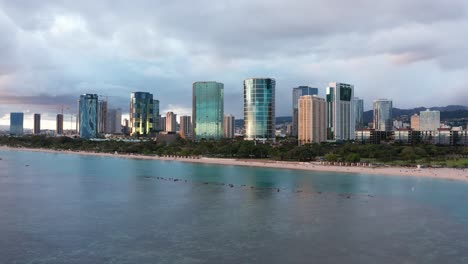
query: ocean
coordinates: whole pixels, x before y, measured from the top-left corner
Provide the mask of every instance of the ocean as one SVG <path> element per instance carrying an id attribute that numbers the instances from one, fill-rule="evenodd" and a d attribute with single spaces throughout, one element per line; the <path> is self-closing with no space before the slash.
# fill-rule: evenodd
<path id="1" fill-rule="evenodd" d="M 0 150 L 0 263 L 139 263 L 412 263 L 468 263 L 468 182 L 424 178 L 337 173 L 184 163 L 175 161 L 156 161 L 67 154 Z"/>

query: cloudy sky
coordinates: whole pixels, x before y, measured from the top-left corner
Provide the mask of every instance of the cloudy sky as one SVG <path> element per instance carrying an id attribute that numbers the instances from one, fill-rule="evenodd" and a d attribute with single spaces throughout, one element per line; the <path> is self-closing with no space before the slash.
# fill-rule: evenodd
<path id="1" fill-rule="evenodd" d="M 250 76 L 273 77 L 277 79 L 277 116 L 291 115 L 291 88 L 301 85 L 318 87 L 323 95 L 328 82 L 333 80 L 355 84 L 355 95 L 364 98 L 368 110 L 373 99 L 384 97 L 394 99 L 394 107 L 439 106 L 453 104 L 468 105 L 468 0 L 356 0 L 352 1 L 338 0 L 319 1 L 315 0 L 197 0 L 133 0 L 93 1 L 27 0 L 0 0 L 0 125 L 8 125 L 10 111 L 22 111 L 26 113 L 26 127 L 31 127 L 32 112 L 43 112 L 43 119 L 53 119 L 62 104 L 66 115 L 76 111 L 76 100 L 81 93 L 95 93 L 108 96 L 109 105 L 127 110 L 131 91 L 148 91 L 161 101 L 161 112 L 170 110 L 180 114 L 191 114 L 191 86 L 194 81 L 213 80 L 225 83 L 225 112 L 242 117 L 242 80 Z M 44 126 L 54 128 L 54 123 L 46 121 Z"/>

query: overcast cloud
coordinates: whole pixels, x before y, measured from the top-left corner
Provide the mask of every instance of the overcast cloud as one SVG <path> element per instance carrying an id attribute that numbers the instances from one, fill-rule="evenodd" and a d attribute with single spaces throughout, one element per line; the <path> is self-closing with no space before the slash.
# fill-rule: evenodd
<path id="1" fill-rule="evenodd" d="M 194 81 L 213 80 L 225 83 L 225 112 L 242 118 L 242 80 L 255 75 L 277 78 L 277 116 L 290 115 L 292 86 L 307 85 L 318 87 L 323 96 L 328 81 L 348 82 L 355 85 L 355 95 L 364 98 L 368 109 L 373 99 L 384 97 L 393 99 L 395 107 L 438 106 L 452 104 L 468 105 L 468 14 L 468 2 L 464 0 L 394 0 L 390 1 L 360 0 L 350 1 L 278 0 L 193 1 L 163 0 L 119 1 L 0 0 L 0 124 L 8 124 L 7 115 L 10 111 L 48 112 L 52 119 L 58 105 L 67 105 L 71 114 L 76 108 L 76 100 L 81 93 L 95 93 L 108 96 L 110 106 L 127 109 L 130 91 L 151 91 L 161 103 L 161 112 L 171 110 L 179 114 L 191 114 L 191 86 Z"/>

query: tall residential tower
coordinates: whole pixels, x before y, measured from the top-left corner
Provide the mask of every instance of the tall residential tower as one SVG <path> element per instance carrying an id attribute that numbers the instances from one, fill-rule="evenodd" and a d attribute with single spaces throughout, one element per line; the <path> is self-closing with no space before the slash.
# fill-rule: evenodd
<path id="1" fill-rule="evenodd" d="M 195 140 L 208 139 L 219 139 L 223 137 L 224 133 L 223 127 L 224 105 L 224 84 L 216 82 L 195 82 L 193 85 L 192 109 L 193 125 L 193 136 Z"/>
<path id="2" fill-rule="evenodd" d="M 19 112 L 12 112 L 14 113 L 10 113 L 10 135 L 15 136 L 22 136 L 23 134 L 24 114 L 25 113 Z"/>
<path id="3" fill-rule="evenodd" d="M 298 107 L 298 141 L 301 146 L 308 143 L 319 143 L 327 140 L 327 133 L 326 118 L 327 104 L 325 99 L 316 96 L 306 95 L 300 97 Z"/>
<path id="4" fill-rule="evenodd" d="M 153 94 L 146 92 L 131 92 L 130 113 L 130 135 L 147 135 L 154 131 L 153 127 L 154 123 L 154 105 Z"/>
<path id="5" fill-rule="evenodd" d="M 261 140 L 259 141 L 275 140 L 275 91 L 276 81 L 272 78 L 251 78 L 244 81 L 244 116 L 245 140 Z"/>
<path id="6" fill-rule="evenodd" d="M 392 101 L 387 99 L 378 99 L 373 102 L 373 128 L 378 131 L 390 131 L 393 129 L 392 112 Z"/>
<path id="7" fill-rule="evenodd" d="M 79 110 L 77 123 L 78 125 L 78 129 L 80 137 L 85 139 L 96 138 L 98 135 L 98 94 L 84 94 L 80 96 L 79 103 Z"/>
<path id="8" fill-rule="evenodd" d="M 354 90 L 354 86 L 349 84 L 334 82 L 328 84 L 329 85 L 326 90 L 327 112 L 327 122 L 328 126 L 327 137 L 330 140 L 351 140 L 355 138 L 355 121 L 353 104 Z"/>
<path id="9" fill-rule="evenodd" d="M 41 115 L 37 113 L 35 114 L 34 115 L 34 128 L 33 133 L 37 135 L 40 134 L 41 129 L 40 127 L 41 119 Z"/>
<path id="10" fill-rule="evenodd" d="M 318 95 L 318 88 L 314 88 L 307 86 L 298 86 L 300 87 L 293 88 L 292 97 L 293 112 L 292 127 L 291 136 L 297 137 L 298 135 L 298 102 L 300 97 L 306 95 Z"/>

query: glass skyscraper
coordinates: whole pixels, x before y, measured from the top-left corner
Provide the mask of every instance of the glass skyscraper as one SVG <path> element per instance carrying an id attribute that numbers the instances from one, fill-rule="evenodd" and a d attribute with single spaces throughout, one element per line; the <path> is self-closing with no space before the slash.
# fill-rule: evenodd
<path id="1" fill-rule="evenodd" d="M 383 99 L 378 99 L 373 102 L 373 128 L 378 131 L 390 131 L 393 129 L 392 114 L 392 102 L 391 100 Z"/>
<path id="2" fill-rule="evenodd" d="M 298 102 L 300 97 L 306 95 L 318 95 L 318 88 L 314 88 L 306 86 L 298 86 L 300 87 L 293 88 L 292 98 L 293 102 L 292 101 L 293 109 L 293 113 L 292 128 L 291 135 L 297 137 L 298 135 Z"/>
<path id="3" fill-rule="evenodd" d="M 24 117 L 24 113 L 18 113 L 12 112 L 14 113 L 10 113 L 10 135 L 15 136 L 22 136 L 23 134 L 23 127 Z"/>
<path id="4" fill-rule="evenodd" d="M 334 82 L 328 84 L 330 85 L 326 88 L 326 94 L 328 122 L 328 129 L 327 134 L 329 140 L 351 140 L 355 138 L 355 121 L 353 105 L 354 86 L 349 84 Z"/>
<path id="5" fill-rule="evenodd" d="M 153 94 L 146 92 L 131 92 L 130 113 L 130 130 L 131 135 L 147 135 L 151 132 L 154 131 L 153 127 L 155 122 L 154 119 L 154 109 L 155 103 L 153 99 Z"/>
<path id="6" fill-rule="evenodd" d="M 78 125 L 78 130 L 81 138 L 89 139 L 90 138 L 96 138 L 98 134 L 98 94 L 85 94 L 80 96 L 79 102 Z"/>
<path id="7" fill-rule="evenodd" d="M 247 140 L 259 140 L 263 141 L 270 140 L 275 140 L 275 86 L 276 84 L 275 79 L 269 78 L 253 78 L 244 80 L 244 116 L 245 138 Z"/>
<path id="8" fill-rule="evenodd" d="M 216 82 L 193 82 L 192 113 L 192 117 L 193 137 L 195 140 L 208 139 L 219 139 L 223 137 L 224 133 L 223 125 L 224 111 L 224 84 Z"/>
<path id="9" fill-rule="evenodd" d="M 364 120 L 363 116 L 364 112 L 364 104 L 363 99 L 357 98 L 359 97 L 354 97 L 353 99 L 353 103 L 354 113 L 356 124 L 355 129 L 362 129 L 364 126 Z"/>

